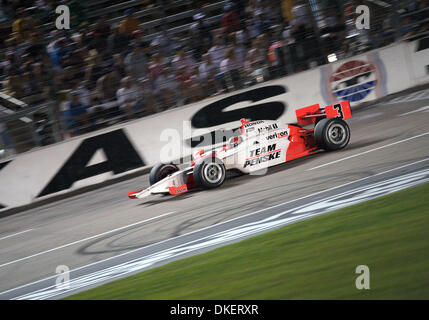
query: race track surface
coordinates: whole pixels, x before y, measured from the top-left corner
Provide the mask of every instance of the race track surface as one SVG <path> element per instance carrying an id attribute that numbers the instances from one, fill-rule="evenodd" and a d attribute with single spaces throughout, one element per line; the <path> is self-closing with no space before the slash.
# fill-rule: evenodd
<path id="1" fill-rule="evenodd" d="M 429 180 L 429 98 L 420 100 L 396 99 L 354 111 L 349 123 L 352 135 L 349 147 L 338 152 L 324 152 L 270 169 L 266 175 L 232 176 L 221 188 L 208 191 L 196 191 L 176 196 L 155 196 L 141 200 L 128 200 L 127 191 L 148 185 L 148 176 L 146 175 L 0 219 L 0 299 L 54 299 L 127 275 L 180 258 L 201 252 L 290 223 Z M 56 267 L 63 264 L 70 268 L 71 285 L 69 289 L 55 287 Z"/>

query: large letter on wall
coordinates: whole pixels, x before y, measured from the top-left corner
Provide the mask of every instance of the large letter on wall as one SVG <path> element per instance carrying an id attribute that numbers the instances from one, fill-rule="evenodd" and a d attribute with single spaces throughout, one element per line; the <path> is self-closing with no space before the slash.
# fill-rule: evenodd
<path id="1" fill-rule="evenodd" d="M 112 172 L 116 174 L 122 173 L 145 165 L 144 163 L 125 134 L 122 129 L 118 130 L 85 139 L 70 157 L 59 171 L 38 196 L 39 197 L 54 193 L 60 191 L 68 189 L 77 181 L 95 176 L 107 172 Z M 103 162 L 87 166 L 96 151 L 101 149 L 105 152 L 107 160 Z"/>

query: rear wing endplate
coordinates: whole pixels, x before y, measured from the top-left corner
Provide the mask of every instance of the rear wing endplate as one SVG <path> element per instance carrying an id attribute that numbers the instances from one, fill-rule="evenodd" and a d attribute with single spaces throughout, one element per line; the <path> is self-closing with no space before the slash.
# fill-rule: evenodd
<path id="1" fill-rule="evenodd" d="M 319 104 L 317 104 L 302 108 L 296 110 L 297 122 L 301 125 L 308 125 L 316 123 L 318 118 L 339 118 L 344 120 L 352 117 L 350 105 L 348 100 L 327 106 L 321 109 Z"/>

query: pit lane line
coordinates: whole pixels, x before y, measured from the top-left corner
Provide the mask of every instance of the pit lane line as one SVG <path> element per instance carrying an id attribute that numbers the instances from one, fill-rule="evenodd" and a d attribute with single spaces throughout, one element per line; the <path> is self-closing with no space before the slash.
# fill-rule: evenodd
<path id="1" fill-rule="evenodd" d="M 0 237 L 0 240 L 2 240 L 16 236 L 21 234 L 26 233 L 35 229 L 27 229 L 29 230 L 25 230 L 17 233 L 2 237 L 1 239 Z"/>
<path id="2" fill-rule="evenodd" d="M 401 143 L 418 138 L 429 134 L 429 132 L 426 132 L 412 137 L 401 140 L 385 145 L 375 148 L 353 155 L 343 158 L 332 161 L 306 170 L 306 171 L 310 171 L 323 167 L 333 164 L 343 161 L 353 158 L 372 152 L 382 149 Z"/>
<path id="3" fill-rule="evenodd" d="M 421 160 L 417 161 L 404 165 L 385 171 L 352 181 L 341 185 L 326 189 L 320 191 L 315 193 L 298 198 L 282 203 L 246 214 L 229 220 L 211 225 L 185 234 L 170 238 L 139 248 L 111 257 L 98 261 L 73 269 L 69 271 L 70 273 L 99 264 L 101 264 L 110 260 L 116 259 L 122 256 L 136 252 L 140 250 L 147 249 L 154 246 L 162 244 L 168 241 L 175 240 L 199 232 L 225 224 L 230 223 L 230 222 L 260 213 L 266 211 L 297 201 L 298 201 L 321 194 L 326 192 L 345 187 L 346 186 L 382 175 L 387 173 L 405 168 L 414 165 L 424 162 L 429 161 L 429 157 Z M 5 294 L 17 290 L 56 278 L 57 278 L 57 274 L 51 276 L 26 284 L 0 292 L 0 297 Z"/>
<path id="4" fill-rule="evenodd" d="M 66 244 L 50 249 L 41 252 L 28 256 L 15 260 L 5 263 L 0 265 L 0 268 L 8 265 L 12 264 L 32 258 L 38 256 L 74 245 L 85 241 L 91 240 L 95 238 L 109 234 L 118 231 L 134 226 L 158 219 L 175 213 L 176 212 L 167 212 L 169 213 L 162 214 L 158 216 L 134 223 L 108 231 L 92 236 L 82 239 Z"/>

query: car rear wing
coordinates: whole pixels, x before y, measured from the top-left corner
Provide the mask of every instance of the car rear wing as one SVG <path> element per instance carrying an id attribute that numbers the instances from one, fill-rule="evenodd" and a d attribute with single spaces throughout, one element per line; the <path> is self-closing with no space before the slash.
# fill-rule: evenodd
<path id="1" fill-rule="evenodd" d="M 317 104 L 302 108 L 296 110 L 297 122 L 301 125 L 308 125 L 316 123 L 317 119 L 324 118 L 340 118 L 344 120 L 352 117 L 350 105 L 348 100 L 344 101 L 321 108 L 319 104 Z"/>

